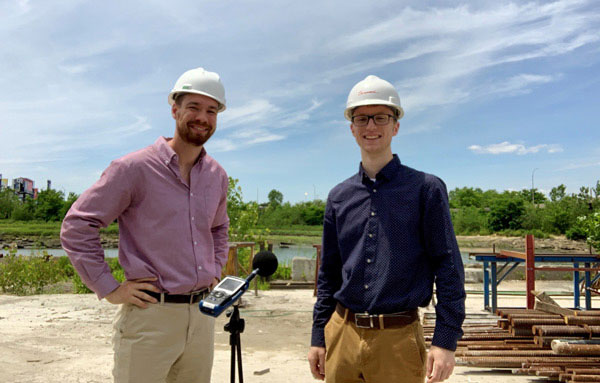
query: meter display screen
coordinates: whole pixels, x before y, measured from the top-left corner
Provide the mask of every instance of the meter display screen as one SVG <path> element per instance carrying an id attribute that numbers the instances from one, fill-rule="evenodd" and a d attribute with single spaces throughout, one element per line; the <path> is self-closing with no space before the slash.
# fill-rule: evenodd
<path id="1" fill-rule="evenodd" d="M 227 290 L 232 292 L 236 290 L 239 287 L 244 284 L 244 280 L 237 280 L 230 278 L 225 278 L 218 286 L 219 289 Z"/>

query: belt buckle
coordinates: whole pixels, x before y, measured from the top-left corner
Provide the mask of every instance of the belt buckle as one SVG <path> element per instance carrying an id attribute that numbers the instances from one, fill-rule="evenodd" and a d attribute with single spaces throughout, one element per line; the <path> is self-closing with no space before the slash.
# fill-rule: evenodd
<path id="1" fill-rule="evenodd" d="M 370 313 L 364 312 L 366 313 L 356 313 L 355 316 L 355 324 L 357 328 L 366 328 L 364 329 L 374 328 L 373 323 L 373 315 L 368 314 Z M 365 319 L 368 318 L 369 320 L 369 326 L 364 326 L 359 324 L 358 321 L 360 319 Z"/>
<path id="2" fill-rule="evenodd" d="M 194 302 L 195 296 L 202 296 L 203 299 L 204 295 L 205 291 L 206 293 L 206 289 L 198 291 L 194 292 L 192 292 L 188 295 L 190 296 L 189 304 L 193 304 Z"/>

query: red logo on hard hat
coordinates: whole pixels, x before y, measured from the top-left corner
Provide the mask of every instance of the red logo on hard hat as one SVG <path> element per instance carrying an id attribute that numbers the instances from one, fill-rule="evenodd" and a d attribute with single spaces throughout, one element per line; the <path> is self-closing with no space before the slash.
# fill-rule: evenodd
<path id="1" fill-rule="evenodd" d="M 358 95 L 369 94 L 373 94 L 377 93 L 377 92 L 373 90 L 371 91 L 360 91 L 359 90 Z"/>

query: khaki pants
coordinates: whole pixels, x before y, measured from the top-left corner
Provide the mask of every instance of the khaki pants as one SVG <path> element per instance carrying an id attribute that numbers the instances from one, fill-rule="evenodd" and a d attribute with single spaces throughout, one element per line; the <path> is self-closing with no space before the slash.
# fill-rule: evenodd
<path id="1" fill-rule="evenodd" d="M 418 320 L 401 328 L 380 329 L 369 329 L 357 328 L 354 323 L 347 322 L 335 311 L 325 328 L 326 353 L 325 376 L 328 383 L 356 383 L 360 382 L 375 383 L 382 382 L 423 383 L 425 376 L 425 363 L 426 353 L 422 327 Z"/>
<path id="2" fill-rule="evenodd" d="M 210 382 L 213 358 L 214 336 L 214 318 L 201 314 L 197 304 L 163 303 L 165 304 L 150 304 L 146 310 L 130 304 L 121 305 L 113 323 L 114 331 L 113 341 L 114 355 L 114 365 L 113 374 L 115 383 L 155 383 Z"/>

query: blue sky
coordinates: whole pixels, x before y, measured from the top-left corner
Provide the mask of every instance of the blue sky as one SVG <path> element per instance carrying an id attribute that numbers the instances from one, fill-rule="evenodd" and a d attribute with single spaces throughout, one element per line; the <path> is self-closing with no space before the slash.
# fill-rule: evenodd
<path id="1" fill-rule="evenodd" d="M 226 88 L 227 110 L 219 116 L 217 131 L 205 147 L 233 177 L 239 179 L 246 200 L 265 201 L 271 188 L 282 191 L 284 200 L 294 202 L 326 197 L 331 187 L 356 172 L 361 156 L 342 113 L 350 87 L 371 73 L 391 82 L 398 88 L 405 114 L 391 148 L 406 165 L 440 176 L 450 188 L 468 186 L 500 190 L 529 188 L 535 168 L 535 186 L 546 192 L 563 182 L 570 193 L 600 180 L 600 5 L 594 0 L 521 2 L 389 1 L 366 2 L 346 1 L 136 1 L 117 2 L 0 0 L 0 172 L 4 178 L 29 177 L 42 189 L 50 178 L 55 189 L 80 193 L 92 184 L 112 159 L 153 143 L 159 135 L 172 136 L 174 124 L 166 97 L 180 73 L 198 66 L 219 73 Z"/>

